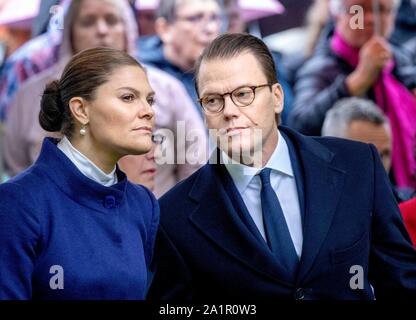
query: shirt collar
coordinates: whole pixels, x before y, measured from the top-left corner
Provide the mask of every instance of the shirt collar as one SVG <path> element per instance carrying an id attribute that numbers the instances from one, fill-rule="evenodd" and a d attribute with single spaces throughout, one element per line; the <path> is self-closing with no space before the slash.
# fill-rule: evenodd
<path id="1" fill-rule="evenodd" d="M 82 173 L 87 177 L 95 181 L 100 184 L 108 187 L 117 183 L 116 167 L 108 174 L 105 173 L 90 160 L 73 146 L 65 135 L 58 144 L 57 146 L 73 163 L 78 169 Z"/>
<path id="2" fill-rule="evenodd" d="M 237 188 L 240 193 L 244 192 L 252 180 L 263 168 L 256 168 L 244 165 L 233 160 L 229 158 L 227 154 L 223 150 L 221 153 L 222 160 L 226 168 L 233 180 Z M 278 143 L 270 158 L 265 167 L 289 176 L 294 177 L 294 175 L 291 163 L 289 151 L 287 143 L 284 138 L 278 130 Z"/>

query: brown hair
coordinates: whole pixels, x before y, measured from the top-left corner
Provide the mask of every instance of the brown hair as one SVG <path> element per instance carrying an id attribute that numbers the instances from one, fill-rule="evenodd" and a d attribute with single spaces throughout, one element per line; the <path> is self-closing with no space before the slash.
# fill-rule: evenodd
<path id="1" fill-rule="evenodd" d="M 276 67 L 271 53 L 263 41 L 249 34 L 237 33 L 228 33 L 217 37 L 203 52 L 196 62 L 194 67 L 195 75 L 195 88 L 198 95 L 199 96 L 198 82 L 199 72 L 202 62 L 217 59 L 228 59 L 239 55 L 246 52 L 252 53 L 259 63 L 266 77 L 269 84 L 278 83 Z"/>
<path id="2" fill-rule="evenodd" d="M 110 48 L 93 48 L 81 52 L 73 56 L 64 69 L 60 80 L 56 80 L 48 84 L 45 89 L 41 99 L 41 109 L 39 115 L 39 121 L 42 128 L 47 131 L 52 132 L 60 131 L 70 138 L 74 127 L 74 121 L 69 106 L 69 101 L 74 97 L 81 97 L 88 101 L 94 101 L 96 89 L 108 81 L 115 69 L 125 66 L 136 66 L 144 70 L 141 64 L 131 56 L 122 51 Z"/>

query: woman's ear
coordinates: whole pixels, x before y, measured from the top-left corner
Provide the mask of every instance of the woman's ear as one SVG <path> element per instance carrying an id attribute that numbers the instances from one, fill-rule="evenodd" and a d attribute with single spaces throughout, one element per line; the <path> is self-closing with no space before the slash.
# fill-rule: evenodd
<path id="1" fill-rule="evenodd" d="M 69 107 L 73 116 L 77 121 L 83 125 L 85 125 L 89 123 L 89 105 L 86 101 L 86 100 L 80 97 L 73 97 L 69 102 Z"/>
<path id="2" fill-rule="evenodd" d="M 276 114 L 278 114 L 282 113 L 284 106 L 284 93 L 282 87 L 279 83 L 277 83 L 272 86 L 273 100 L 274 110 Z"/>

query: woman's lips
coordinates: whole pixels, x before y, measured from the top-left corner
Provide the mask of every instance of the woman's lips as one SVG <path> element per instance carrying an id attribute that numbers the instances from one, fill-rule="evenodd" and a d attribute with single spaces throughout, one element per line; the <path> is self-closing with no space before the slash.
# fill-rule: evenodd
<path id="1" fill-rule="evenodd" d="M 140 131 L 148 133 L 152 133 L 153 132 L 151 127 L 147 127 L 143 126 L 145 127 L 139 127 L 132 130 L 135 131 Z"/>
<path id="2" fill-rule="evenodd" d="M 141 175 L 142 174 L 146 174 L 153 175 L 156 173 L 156 169 L 149 169 L 142 171 Z"/>

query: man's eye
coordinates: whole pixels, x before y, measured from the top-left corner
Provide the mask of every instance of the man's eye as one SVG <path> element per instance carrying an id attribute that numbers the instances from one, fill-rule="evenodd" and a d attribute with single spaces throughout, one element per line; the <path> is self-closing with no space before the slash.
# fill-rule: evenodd
<path id="1" fill-rule="evenodd" d="M 220 102 L 220 98 L 218 97 L 208 97 L 205 99 L 205 103 L 208 105 L 214 105 L 219 103 Z"/>
<path id="2" fill-rule="evenodd" d="M 250 93 L 249 91 L 240 91 L 235 93 L 236 97 L 243 98 L 251 94 Z"/>
<path id="3" fill-rule="evenodd" d="M 122 96 L 122 100 L 126 102 L 130 102 L 134 101 L 134 97 L 135 99 L 134 95 L 129 94 L 131 95 L 126 95 Z"/>

